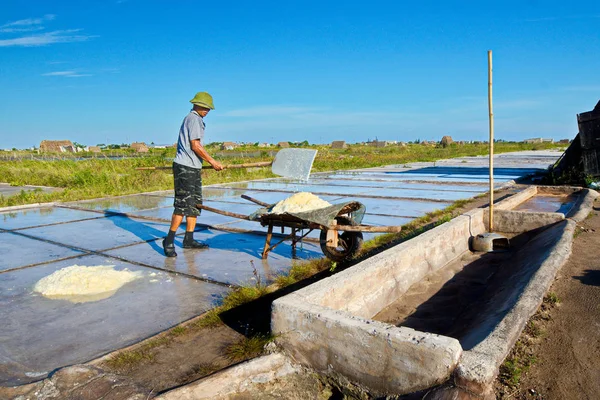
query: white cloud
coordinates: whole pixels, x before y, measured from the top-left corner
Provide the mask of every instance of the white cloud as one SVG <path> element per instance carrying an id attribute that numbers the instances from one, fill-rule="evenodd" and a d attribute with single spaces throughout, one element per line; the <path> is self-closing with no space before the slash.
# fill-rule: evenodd
<path id="1" fill-rule="evenodd" d="M 36 25 L 40 25 L 44 22 L 54 20 L 56 16 L 53 14 L 47 14 L 40 18 L 32 18 L 14 21 L 0 26 L 0 28 L 17 27 L 29 26 Z"/>
<path id="2" fill-rule="evenodd" d="M 17 33 L 30 32 L 39 31 L 44 29 L 44 27 L 40 26 L 28 26 L 30 27 L 14 28 L 12 27 L 0 28 L 0 33 Z"/>
<path id="3" fill-rule="evenodd" d="M 42 76 L 50 76 L 69 77 L 69 78 L 76 77 L 81 77 L 92 76 L 92 74 L 83 74 L 73 70 L 69 70 L 65 71 L 58 71 L 50 72 L 42 74 Z"/>
<path id="4" fill-rule="evenodd" d="M 86 41 L 97 36 L 74 34 L 75 33 L 81 31 L 81 29 L 71 29 L 69 30 L 61 30 L 26 36 L 10 39 L 4 39 L 0 40 L 0 47 L 9 47 L 13 46 L 28 47 L 43 46 L 58 43 L 66 43 Z"/>
<path id="5" fill-rule="evenodd" d="M 56 43 L 66 43 L 87 41 L 87 40 L 96 36 L 77 34 L 81 29 L 58 30 L 47 32 L 32 34 L 25 34 L 27 33 L 41 31 L 45 29 L 43 23 L 47 21 L 51 21 L 55 19 L 55 14 L 47 14 L 40 18 L 31 18 L 10 22 L 0 26 L 0 33 L 18 33 L 22 36 L 8 39 L 0 39 L 0 47 L 28 47 L 43 46 Z"/>

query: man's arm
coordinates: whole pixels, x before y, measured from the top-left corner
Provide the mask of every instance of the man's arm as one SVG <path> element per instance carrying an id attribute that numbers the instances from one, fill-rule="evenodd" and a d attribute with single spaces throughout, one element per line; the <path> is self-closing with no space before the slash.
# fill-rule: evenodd
<path id="1" fill-rule="evenodd" d="M 224 170 L 223 165 L 211 157 L 201 144 L 199 140 L 191 140 L 191 148 L 197 156 L 206 161 L 217 171 Z"/>

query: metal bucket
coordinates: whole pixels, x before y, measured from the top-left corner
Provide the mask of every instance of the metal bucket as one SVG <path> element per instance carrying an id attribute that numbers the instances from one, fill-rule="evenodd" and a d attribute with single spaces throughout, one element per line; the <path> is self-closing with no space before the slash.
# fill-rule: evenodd
<path id="1" fill-rule="evenodd" d="M 471 242 L 471 246 L 473 251 L 480 252 L 498 252 L 507 251 L 510 246 L 509 239 L 499 234 L 495 233 L 485 233 L 472 237 Z"/>

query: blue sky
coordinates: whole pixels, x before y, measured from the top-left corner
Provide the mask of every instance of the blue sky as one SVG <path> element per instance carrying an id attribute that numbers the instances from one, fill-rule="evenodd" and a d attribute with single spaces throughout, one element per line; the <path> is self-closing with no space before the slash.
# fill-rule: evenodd
<path id="1" fill-rule="evenodd" d="M 188 102 L 198 90 L 212 93 L 217 108 L 208 115 L 206 141 L 253 141 L 308 140 L 312 142 L 384 140 L 438 140 L 447 133 L 457 140 L 484 140 L 487 135 L 487 49 L 494 50 L 494 104 L 496 137 L 512 141 L 532 137 L 572 138 L 577 131 L 576 113 L 591 110 L 600 98 L 600 2 L 531 1 L 477 2 L 327 1 L 233 1 L 211 2 L 134 0 L 32 1 L 2 0 L 0 12 L 0 148 L 37 146 L 42 139 L 70 139 L 87 145 L 140 141 L 160 143 L 175 143 L 180 123 L 190 107 Z"/>

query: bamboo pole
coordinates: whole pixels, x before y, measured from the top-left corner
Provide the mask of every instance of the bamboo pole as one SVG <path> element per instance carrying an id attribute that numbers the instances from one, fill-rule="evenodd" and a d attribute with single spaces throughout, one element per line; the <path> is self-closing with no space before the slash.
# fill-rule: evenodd
<path id="1" fill-rule="evenodd" d="M 263 162 L 249 163 L 241 164 L 237 164 L 223 165 L 224 169 L 238 169 L 242 168 L 263 167 L 267 167 L 272 165 L 272 161 L 267 161 Z M 134 168 L 137 170 L 168 170 L 172 169 L 172 166 L 156 166 L 154 167 L 140 167 Z M 201 169 L 213 169 L 213 165 L 204 165 Z"/>
<path id="2" fill-rule="evenodd" d="M 247 195 L 244 194 L 240 197 L 246 200 L 248 200 L 264 207 L 269 207 L 273 204 L 266 203 L 251 197 Z"/>
<path id="3" fill-rule="evenodd" d="M 230 212 L 213 208 L 202 204 L 197 204 L 196 207 L 200 209 L 227 216 L 239 219 L 245 220 L 249 220 L 249 216 L 237 213 Z"/>
<path id="4" fill-rule="evenodd" d="M 494 202 L 494 185 L 493 168 L 494 146 L 494 124 L 493 113 L 492 90 L 492 51 L 488 49 L 488 96 L 489 118 L 489 233 L 493 232 L 494 228 L 493 214 Z"/>
<path id="5" fill-rule="evenodd" d="M 335 225 L 327 227 L 332 230 L 355 232 L 364 232 L 387 233 L 399 233 L 403 229 L 399 226 L 379 226 L 357 225 Z"/>

